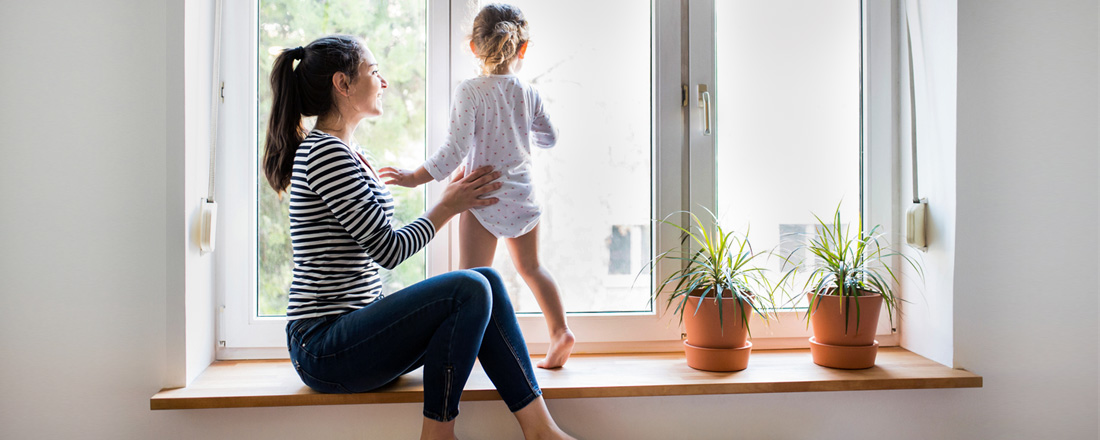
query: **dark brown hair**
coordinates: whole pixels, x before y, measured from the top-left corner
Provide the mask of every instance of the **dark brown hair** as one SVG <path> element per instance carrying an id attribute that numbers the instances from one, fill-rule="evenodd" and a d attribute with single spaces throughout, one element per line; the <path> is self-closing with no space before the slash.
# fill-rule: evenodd
<path id="1" fill-rule="evenodd" d="M 324 115 L 333 110 L 333 74 L 342 72 L 350 78 L 357 78 L 360 62 L 365 58 L 365 46 L 359 38 L 346 35 L 332 35 L 317 39 L 306 46 L 284 50 L 275 60 L 270 78 L 273 98 L 262 164 L 265 177 L 276 192 L 281 194 L 289 186 L 295 154 L 306 133 L 302 125 L 302 117 Z"/>
<path id="2" fill-rule="evenodd" d="M 520 47 L 529 40 L 529 30 L 528 23 L 519 8 L 511 5 L 495 3 L 484 6 L 475 17 L 470 38 L 476 48 L 476 54 L 481 61 L 483 74 L 503 73 L 508 63 L 518 55 Z"/>

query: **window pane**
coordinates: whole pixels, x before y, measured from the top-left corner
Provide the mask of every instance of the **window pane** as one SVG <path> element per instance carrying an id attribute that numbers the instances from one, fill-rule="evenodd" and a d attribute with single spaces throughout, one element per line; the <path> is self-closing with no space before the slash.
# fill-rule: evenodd
<path id="1" fill-rule="evenodd" d="M 741 0 L 716 2 L 716 81 L 721 98 L 716 111 L 717 207 L 723 224 L 741 231 L 750 230 L 750 239 L 756 251 L 774 248 L 789 253 L 816 231 L 814 212 L 827 221 L 843 199 L 842 220 L 856 224 L 860 210 L 860 0 Z M 773 259 L 772 269 L 777 272 L 786 268 Z M 797 261 L 803 255 L 796 253 L 792 259 Z"/>
<path id="2" fill-rule="evenodd" d="M 533 148 L 535 195 L 543 209 L 539 241 L 541 263 L 557 281 L 567 312 L 649 311 L 650 278 L 643 276 L 634 281 L 642 265 L 651 258 L 650 228 L 651 210 L 651 101 L 650 97 L 651 11 L 649 2 L 630 0 L 574 0 L 548 1 L 520 0 L 508 2 L 522 9 L 530 25 L 532 40 L 521 71 L 516 74 L 537 88 L 559 133 L 557 146 L 547 150 Z M 539 306 L 521 277 L 515 271 L 503 239 L 497 249 L 494 266 L 503 274 L 518 312 L 539 312 Z M 468 32 L 473 18 L 462 27 Z"/>
<path id="3" fill-rule="evenodd" d="M 380 71 L 390 85 L 383 100 L 383 117 L 364 120 L 354 136 L 375 164 L 419 163 L 425 159 L 426 40 L 426 4 L 424 0 L 337 0 L 315 1 L 289 0 L 261 0 L 259 4 L 258 84 L 259 88 L 258 152 L 261 156 L 271 102 L 270 73 L 273 61 L 283 48 L 305 45 L 319 37 L 331 34 L 348 34 L 362 37 L 379 62 Z M 258 281 L 257 316 L 285 316 L 292 268 L 292 252 L 289 238 L 288 195 L 279 200 L 262 175 L 258 175 Z M 425 259 L 423 250 L 392 271 L 383 271 L 384 291 L 392 292 L 425 278 Z M 426 210 L 424 188 L 414 189 L 391 187 L 396 203 L 395 221 L 402 226 L 414 220 Z"/>

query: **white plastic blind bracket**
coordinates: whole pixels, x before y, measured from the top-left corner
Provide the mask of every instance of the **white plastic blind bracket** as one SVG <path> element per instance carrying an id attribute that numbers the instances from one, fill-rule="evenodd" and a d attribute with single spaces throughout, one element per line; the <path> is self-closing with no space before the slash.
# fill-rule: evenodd
<path id="1" fill-rule="evenodd" d="M 213 252 L 215 248 L 217 207 L 216 202 L 208 199 L 203 198 L 201 205 L 199 220 L 199 245 L 201 253 L 208 253 Z"/>
<path id="2" fill-rule="evenodd" d="M 907 209 L 906 216 L 906 240 L 909 245 L 921 251 L 928 251 L 926 230 L 928 211 L 928 202 L 926 198 L 915 202 Z"/>

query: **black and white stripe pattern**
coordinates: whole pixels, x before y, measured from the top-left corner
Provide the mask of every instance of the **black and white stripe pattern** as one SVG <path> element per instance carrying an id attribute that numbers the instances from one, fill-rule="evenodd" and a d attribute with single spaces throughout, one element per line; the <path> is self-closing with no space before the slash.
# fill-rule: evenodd
<path id="1" fill-rule="evenodd" d="M 425 246 L 435 234 L 435 227 L 424 217 L 419 218 L 407 226 L 397 229 L 392 225 L 393 199 L 387 188 L 362 166 L 354 151 L 336 137 L 314 130 L 307 136 L 297 151 L 291 176 L 289 214 L 294 266 L 287 316 L 289 320 L 344 313 L 363 307 L 379 297 L 382 285 L 378 266 L 392 269 Z"/>

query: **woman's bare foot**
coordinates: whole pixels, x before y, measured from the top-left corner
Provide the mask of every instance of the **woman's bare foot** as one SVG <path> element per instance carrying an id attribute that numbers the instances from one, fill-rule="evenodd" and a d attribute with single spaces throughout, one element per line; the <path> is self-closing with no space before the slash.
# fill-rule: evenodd
<path id="1" fill-rule="evenodd" d="M 441 422 L 424 417 L 421 436 L 421 440 L 458 440 L 454 433 L 455 425 L 455 419 L 448 422 Z"/>
<path id="2" fill-rule="evenodd" d="M 537 367 L 547 369 L 559 368 L 563 366 L 571 354 L 575 342 L 575 338 L 572 332 L 568 328 L 552 338 L 548 352 L 545 358 L 537 364 Z"/>
<path id="3" fill-rule="evenodd" d="M 549 412 L 543 397 L 539 396 L 525 407 L 514 413 L 520 425 L 525 440 L 576 440 L 576 438 L 569 435 L 560 429 Z"/>

